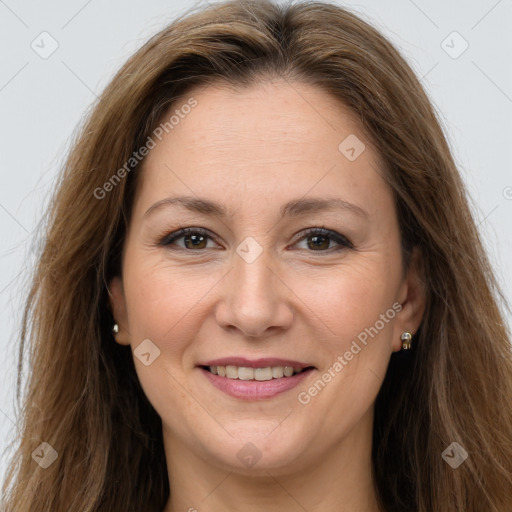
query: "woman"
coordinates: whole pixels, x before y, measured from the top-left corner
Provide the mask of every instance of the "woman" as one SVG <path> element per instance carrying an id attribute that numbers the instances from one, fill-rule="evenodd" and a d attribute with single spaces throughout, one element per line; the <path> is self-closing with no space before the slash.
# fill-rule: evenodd
<path id="1" fill-rule="evenodd" d="M 32 367 L 24 402 L 21 442 L 5 485 L 4 511 L 59 511 L 300 510 L 317 511 L 510 511 L 512 503 L 512 363 L 509 339 L 497 301 L 499 292 L 468 207 L 464 188 L 431 105 L 414 74 L 394 48 L 375 29 L 340 7 L 318 2 L 279 7 L 266 1 L 231 1 L 186 16 L 156 35 L 127 62 L 104 92 L 75 143 L 49 213 L 47 238 L 26 307 L 22 343 L 29 343 Z"/>

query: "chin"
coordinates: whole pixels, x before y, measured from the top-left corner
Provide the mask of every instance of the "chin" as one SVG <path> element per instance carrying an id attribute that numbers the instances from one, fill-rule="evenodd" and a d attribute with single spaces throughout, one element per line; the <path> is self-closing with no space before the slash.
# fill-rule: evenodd
<path id="1" fill-rule="evenodd" d="M 255 429 L 255 422 L 248 420 L 237 424 L 235 432 L 226 426 L 226 430 L 233 436 L 226 435 L 221 439 L 216 440 L 209 437 L 205 446 L 210 454 L 209 460 L 215 459 L 218 464 L 226 470 L 242 474 L 257 476 L 268 476 L 268 472 L 287 474 L 298 470 L 299 461 L 304 464 L 304 457 L 305 447 L 310 447 L 315 437 L 308 438 L 304 437 L 304 427 L 296 424 L 292 427 L 290 423 L 283 425 L 291 418 L 287 418 L 281 425 L 285 428 L 280 429 L 279 422 L 258 421 L 262 425 Z M 213 447 L 217 448 L 212 453 Z"/>

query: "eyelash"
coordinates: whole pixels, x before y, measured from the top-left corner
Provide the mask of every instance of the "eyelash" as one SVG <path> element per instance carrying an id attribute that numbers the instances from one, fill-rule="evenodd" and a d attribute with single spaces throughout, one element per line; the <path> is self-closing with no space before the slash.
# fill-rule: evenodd
<path id="1" fill-rule="evenodd" d="M 297 243 L 311 236 L 320 236 L 328 238 L 337 243 L 338 247 L 315 251 L 314 250 L 306 251 L 311 253 L 316 252 L 330 253 L 339 251 L 343 249 L 353 249 L 354 247 L 352 243 L 344 236 L 334 231 L 322 228 L 309 228 L 303 231 L 301 237 L 294 243 Z M 201 235 L 213 240 L 208 231 L 202 228 L 183 228 L 166 235 L 161 239 L 158 245 L 163 246 L 168 248 L 177 240 L 191 234 L 196 234 Z M 178 246 L 178 250 L 182 250 L 190 252 L 202 252 L 208 248 L 198 249 L 196 250 Z"/>

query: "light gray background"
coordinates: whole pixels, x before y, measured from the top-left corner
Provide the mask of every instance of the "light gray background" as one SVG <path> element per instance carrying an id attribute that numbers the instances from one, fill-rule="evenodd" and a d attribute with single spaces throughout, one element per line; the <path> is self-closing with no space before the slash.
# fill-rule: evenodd
<path id="1" fill-rule="evenodd" d="M 0 0 L 0 167 L 1 171 L 0 202 L 0 356 L 0 448 L 1 452 L 16 432 L 15 397 L 15 372 L 22 304 L 34 258 L 33 248 L 37 240 L 37 224 L 56 182 L 56 177 L 71 142 L 71 136 L 88 108 L 124 61 L 154 33 L 196 3 L 183 1 L 145 0 L 63 0 L 43 3 L 33 0 Z M 512 122 L 512 72 L 510 56 L 512 52 L 512 0 L 459 0 L 448 2 L 441 0 L 364 0 L 359 2 L 339 1 L 373 23 L 399 47 L 422 81 L 442 117 L 446 133 L 474 203 L 474 211 L 492 261 L 510 303 L 512 299 L 512 174 L 511 170 Z M 41 52 L 50 51 L 52 42 L 42 31 L 47 31 L 59 46 L 46 60 L 32 49 L 31 43 Z M 7 466 L 6 453 L 0 458 L 0 482 Z M 470 46 L 458 57 L 465 44 Z"/>

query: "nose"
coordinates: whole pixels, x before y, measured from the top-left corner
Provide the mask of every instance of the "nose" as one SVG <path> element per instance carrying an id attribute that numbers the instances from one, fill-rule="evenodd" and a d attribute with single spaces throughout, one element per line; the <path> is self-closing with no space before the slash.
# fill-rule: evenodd
<path id="1" fill-rule="evenodd" d="M 290 302 L 292 293 L 285 283 L 276 266 L 272 264 L 265 250 L 256 260 L 249 263 L 237 254 L 234 255 L 234 267 L 224 280 L 223 297 L 216 310 L 216 320 L 221 327 L 227 330 L 238 331 L 247 337 L 256 338 L 264 338 L 290 327 L 293 319 L 293 312 Z"/>

